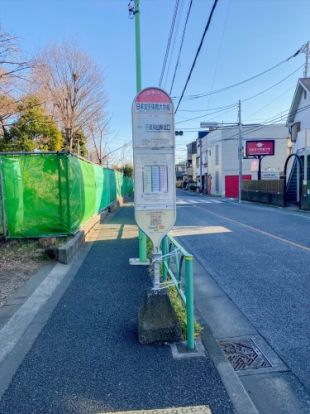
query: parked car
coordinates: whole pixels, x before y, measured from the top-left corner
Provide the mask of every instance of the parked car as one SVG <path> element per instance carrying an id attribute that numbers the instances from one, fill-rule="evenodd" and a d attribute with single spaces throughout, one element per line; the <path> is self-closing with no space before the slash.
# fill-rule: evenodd
<path id="1" fill-rule="evenodd" d="M 197 182 L 191 181 L 189 183 L 188 181 L 186 188 L 187 190 L 196 192 L 197 190 Z"/>

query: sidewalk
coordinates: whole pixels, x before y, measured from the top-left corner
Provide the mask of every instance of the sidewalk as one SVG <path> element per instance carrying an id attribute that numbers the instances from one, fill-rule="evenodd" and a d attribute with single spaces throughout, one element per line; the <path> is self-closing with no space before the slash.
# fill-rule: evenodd
<path id="1" fill-rule="evenodd" d="M 9 387 L 0 401 L 0 414 L 51 413 L 55 414 L 88 413 L 135 410 L 139 410 L 208 405 L 213 414 L 233 413 L 233 408 L 214 366 L 208 357 L 177 360 L 173 359 L 170 346 L 142 346 L 137 341 L 137 313 L 145 290 L 151 283 L 146 267 L 129 266 L 128 259 L 137 255 L 137 231 L 133 221 L 133 208 L 125 206 L 110 219 L 95 227 L 92 234 L 94 243 L 86 258 L 59 302 L 41 333 L 18 369 Z"/>

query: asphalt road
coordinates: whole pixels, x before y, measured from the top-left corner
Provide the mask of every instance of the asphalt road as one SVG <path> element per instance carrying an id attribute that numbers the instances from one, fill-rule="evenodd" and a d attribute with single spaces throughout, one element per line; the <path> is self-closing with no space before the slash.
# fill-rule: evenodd
<path id="1" fill-rule="evenodd" d="M 180 239 L 196 257 L 207 271 L 238 307 L 258 331 L 267 341 L 306 388 L 310 392 L 310 235 L 310 214 L 251 204 L 239 204 L 232 201 L 206 197 L 181 191 L 177 194 L 177 226 L 204 226 L 199 235 L 190 227 Z"/>
<path id="2" fill-rule="evenodd" d="M 92 247 L 88 255 L 16 374 L 0 402 L 0 414 L 30 413 L 80 414 L 127 410 L 164 408 L 183 406 L 209 405 L 213 414 L 229 414 L 233 412 L 231 403 L 217 372 L 209 357 L 179 360 L 173 359 L 170 346 L 143 346 L 138 343 L 137 334 L 137 315 L 145 290 L 150 287 L 151 281 L 145 267 L 137 266 L 129 266 L 128 258 L 137 256 L 137 236 L 126 229 L 126 225 L 133 224 L 133 208 L 123 208 L 111 220 L 95 229 L 99 238 Z"/>

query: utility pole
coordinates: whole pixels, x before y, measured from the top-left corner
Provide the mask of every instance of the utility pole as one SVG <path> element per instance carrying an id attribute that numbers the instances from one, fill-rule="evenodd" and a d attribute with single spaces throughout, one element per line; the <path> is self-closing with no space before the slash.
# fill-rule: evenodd
<path id="1" fill-rule="evenodd" d="M 204 192 L 203 191 L 202 178 L 202 138 L 200 135 L 199 139 L 200 153 L 200 161 L 199 165 L 200 169 L 200 193 Z"/>
<path id="2" fill-rule="evenodd" d="M 310 46 L 310 41 L 309 41 L 304 45 L 303 50 L 303 51 L 306 55 L 306 59 L 305 63 L 304 74 L 303 74 L 306 79 L 308 76 L 309 68 L 309 64 Z"/>
<path id="3" fill-rule="evenodd" d="M 238 202 L 241 203 L 242 201 L 242 164 L 243 152 L 242 137 L 241 108 L 241 100 L 239 100 L 238 105 L 238 119 L 239 139 L 238 151 L 239 165 L 239 181 L 238 179 L 239 187 L 239 191 Z"/>
<path id="4" fill-rule="evenodd" d="M 134 0 L 134 10 L 128 10 L 134 14 L 135 22 L 135 41 L 136 63 L 136 92 L 138 93 L 142 90 L 141 69 L 141 51 L 140 28 L 140 0 Z M 147 257 L 147 239 L 145 234 L 139 228 L 139 262 L 142 264 L 148 262 Z"/>

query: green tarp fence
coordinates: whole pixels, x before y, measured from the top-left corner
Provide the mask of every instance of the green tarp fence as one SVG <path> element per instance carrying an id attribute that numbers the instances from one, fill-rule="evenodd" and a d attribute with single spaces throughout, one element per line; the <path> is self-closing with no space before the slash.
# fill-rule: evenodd
<path id="1" fill-rule="evenodd" d="M 110 205 L 117 198 L 128 195 L 132 192 L 133 186 L 132 179 L 124 176 L 120 172 L 105 168 L 79 158 L 71 154 L 63 153 L 28 153 L 24 154 L 0 154 L 0 232 L 9 238 L 36 237 L 43 237 L 55 235 L 66 235 L 74 233 L 91 217 Z"/>

